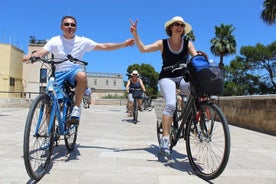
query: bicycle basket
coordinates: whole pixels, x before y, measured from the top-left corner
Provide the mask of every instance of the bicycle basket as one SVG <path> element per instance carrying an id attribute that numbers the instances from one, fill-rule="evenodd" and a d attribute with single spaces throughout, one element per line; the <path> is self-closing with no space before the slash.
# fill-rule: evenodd
<path id="1" fill-rule="evenodd" d="M 221 69 L 219 67 L 215 66 L 210 66 L 208 61 L 202 56 L 200 55 L 196 55 L 198 56 L 193 57 L 188 65 L 189 71 L 191 75 L 190 83 L 191 85 L 191 89 L 192 93 L 198 96 L 201 96 L 205 94 L 208 95 L 222 95 L 223 93 L 223 85 L 224 87 L 223 78 L 223 73 Z"/>

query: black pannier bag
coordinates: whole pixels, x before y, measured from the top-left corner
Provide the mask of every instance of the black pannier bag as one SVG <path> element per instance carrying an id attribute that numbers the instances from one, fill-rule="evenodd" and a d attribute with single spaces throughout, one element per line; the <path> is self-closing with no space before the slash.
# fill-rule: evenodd
<path id="1" fill-rule="evenodd" d="M 223 77 L 223 73 L 221 69 L 217 66 L 211 66 L 204 56 L 200 55 L 197 55 L 193 57 L 189 60 L 188 67 L 191 76 L 190 80 L 191 88 L 192 93 L 193 93 L 198 96 L 209 95 L 218 95 L 218 96 L 223 94 L 224 81 Z"/>

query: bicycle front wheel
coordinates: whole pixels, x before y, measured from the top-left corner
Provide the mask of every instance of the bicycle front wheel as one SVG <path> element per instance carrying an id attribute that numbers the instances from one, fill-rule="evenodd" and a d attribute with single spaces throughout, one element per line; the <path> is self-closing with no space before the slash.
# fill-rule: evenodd
<path id="1" fill-rule="evenodd" d="M 136 124 L 138 120 L 138 104 L 137 99 L 134 99 L 133 108 L 133 122 Z"/>
<path id="2" fill-rule="evenodd" d="M 64 135 L 64 139 L 67 150 L 70 151 L 74 150 L 74 149 L 76 142 L 78 131 L 78 125 L 80 124 L 76 123 L 72 124 L 73 123 L 66 123 L 66 127 L 65 128 L 66 134 Z M 66 120 L 70 118 L 71 113 L 73 109 L 73 105 L 67 105 L 66 116 Z"/>
<path id="3" fill-rule="evenodd" d="M 186 134 L 187 134 L 186 147 L 189 161 L 196 174 L 200 177 L 205 180 L 210 180 L 218 177 L 224 170 L 227 164 L 229 158 L 230 152 L 230 134 L 228 124 L 226 119 L 223 113 L 219 107 L 215 104 L 211 103 L 201 104 L 196 114 L 193 112 L 190 113 Z"/>
<path id="4" fill-rule="evenodd" d="M 25 167 L 28 174 L 32 179 L 37 181 L 41 179 L 46 173 L 50 162 L 52 151 L 53 143 L 54 125 L 48 134 L 50 114 L 52 107 L 51 108 L 50 98 L 45 94 L 40 94 L 33 102 L 28 113 L 27 118 L 25 125 L 24 136 L 23 150 Z"/>

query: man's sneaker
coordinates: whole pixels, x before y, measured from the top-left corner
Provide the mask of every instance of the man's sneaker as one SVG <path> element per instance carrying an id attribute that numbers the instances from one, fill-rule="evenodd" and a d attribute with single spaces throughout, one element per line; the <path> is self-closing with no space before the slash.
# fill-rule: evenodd
<path id="1" fill-rule="evenodd" d="M 160 153 L 162 154 L 169 159 L 170 159 L 170 148 L 169 150 L 170 146 L 170 142 L 169 138 L 164 137 L 161 139 L 160 146 Z"/>
<path id="2" fill-rule="evenodd" d="M 49 138 L 45 138 L 42 143 L 39 149 L 42 150 L 47 150 L 50 146 L 50 139 Z"/>
<path id="3" fill-rule="evenodd" d="M 78 123 L 80 119 L 81 111 L 81 109 L 79 107 L 75 106 L 72 111 L 71 115 L 67 122 L 72 123 Z"/>

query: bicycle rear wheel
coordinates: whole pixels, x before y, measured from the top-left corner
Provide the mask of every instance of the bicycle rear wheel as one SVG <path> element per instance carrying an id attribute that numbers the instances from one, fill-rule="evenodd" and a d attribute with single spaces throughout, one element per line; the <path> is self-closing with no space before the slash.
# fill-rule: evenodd
<path id="1" fill-rule="evenodd" d="M 77 123 L 71 124 L 73 123 L 66 123 L 66 127 L 65 128 L 66 134 L 64 136 L 65 145 L 68 151 L 70 151 L 74 150 L 74 149 L 76 142 L 78 132 L 78 128 L 79 124 Z M 69 105 L 67 106 L 66 115 L 66 120 L 70 118 L 71 113 L 73 109 L 73 105 Z"/>
<path id="2" fill-rule="evenodd" d="M 159 146 L 163 135 L 163 133 L 162 122 L 161 122 L 157 120 L 156 131 L 157 129 L 157 139 L 159 144 Z"/>
<path id="3" fill-rule="evenodd" d="M 50 103 L 51 101 L 49 97 L 45 94 L 40 94 L 33 102 L 28 113 L 27 118 L 25 125 L 24 136 L 23 150 L 25 167 L 28 174 L 32 179 L 37 181 L 41 179 L 46 173 L 50 162 L 54 140 L 53 141 L 54 129 L 54 124 L 49 134 L 47 133 L 49 128 L 50 113 L 52 108 Z"/>
<path id="4" fill-rule="evenodd" d="M 215 104 L 208 103 L 200 105 L 196 115 L 193 110 L 190 114 L 188 121 L 186 133 L 187 134 L 186 147 L 189 161 L 196 174 L 200 177 L 205 180 L 210 180 L 218 177 L 224 170 L 227 164 L 229 158 L 230 152 L 230 146 L 231 142 L 229 129 L 227 121 L 223 113 L 219 107 Z"/>

